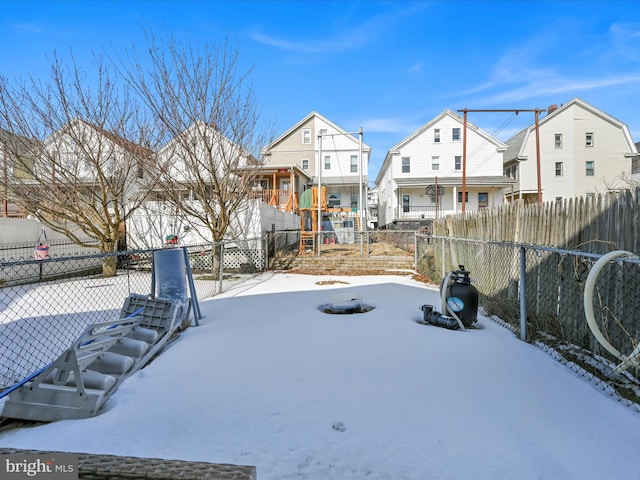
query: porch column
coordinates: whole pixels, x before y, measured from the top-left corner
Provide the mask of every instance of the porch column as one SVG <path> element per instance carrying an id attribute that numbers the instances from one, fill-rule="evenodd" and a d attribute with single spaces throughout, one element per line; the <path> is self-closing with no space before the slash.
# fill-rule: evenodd
<path id="1" fill-rule="evenodd" d="M 453 190 L 453 208 L 454 214 L 457 213 L 458 213 L 457 198 L 457 190 L 458 192 L 457 186 L 454 185 L 452 188 Z"/>

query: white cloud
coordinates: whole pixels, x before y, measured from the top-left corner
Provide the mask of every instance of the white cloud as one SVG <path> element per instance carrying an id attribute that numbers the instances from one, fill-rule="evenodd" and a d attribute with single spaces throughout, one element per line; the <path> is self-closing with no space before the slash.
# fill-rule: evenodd
<path id="1" fill-rule="evenodd" d="M 414 64 L 409 68 L 409 73 L 412 74 L 418 73 L 422 71 L 422 66 L 421 62 L 418 62 Z"/>
<path id="2" fill-rule="evenodd" d="M 611 43 L 615 52 L 621 57 L 627 60 L 636 61 L 640 60 L 640 22 L 635 22 L 633 23 L 616 23 L 612 24 L 609 30 L 611 37 L 612 35 Z"/>
<path id="3" fill-rule="evenodd" d="M 32 23 L 15 23 L 11 26 L 16 30 L 27 33 L 33 33 L 40 34 L 44 33 L 43 29 L 37 25 Z"/>
<path id="4" fill-rule="evenodd" d="M 348 22 L 346 27 L 333 33 L 327 33 L 321 38 L 310 38 L 290 39 L 271 35 L 256 31 L 250 34 L 251 38 L 257 42 L 291 52 L 306 53 L 335 53 L 358 48 L 380 38 L 381 33 L 389 29 L 396 23 L 404 18 L 409 17 L 428 6 L 427 4 L 414 4 L 408 8 L 375 16 L 359 24 Z"/>
<path id="5" fill-rule="evenodd" d="M 612 76 L 597 78 L 591 78 L 571 79 L 551 76 L 545 79 L 540 79 L 522 84 L 514 88 L 504 90 L 500 93 L 483 99 L 484 103 L 505 103 L 556 95 L 570 92 L 572 97 L 577 95 L 578 93 L 601 88 L 611 87 L 636 83 L 640 86 L 640 73 L 626 75 Z"/>

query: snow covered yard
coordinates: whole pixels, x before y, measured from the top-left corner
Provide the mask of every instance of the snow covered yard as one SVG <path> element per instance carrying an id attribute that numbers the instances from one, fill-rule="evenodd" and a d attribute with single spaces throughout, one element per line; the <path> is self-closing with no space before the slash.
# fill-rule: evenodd
<path id="1" fill-rule="evenodd" d="M 204 316 L 199 327 L 190 328 L 151 364 L 126 381 L 108 402 L 103 413 L 87 420 L 70 420 L 0 433 L 0 447 L 95 453 L 256 465 L 259 479 L 555 479 L 630 479 L 640 477 L 640 415 L 609 397 L 535 347 L 518 340 L 511 332 L 483 317 L 477 329 L 461 332 L 417 324 L 422 303 L 439 305 L 438 290 L 402 276 L 321 277 L 267 272 L 201 304 Z M 369 312 L 351 315 L 326 315 L 317 308 L 339 289 L 361 295 L 365 304 L 376 307 Z"/>

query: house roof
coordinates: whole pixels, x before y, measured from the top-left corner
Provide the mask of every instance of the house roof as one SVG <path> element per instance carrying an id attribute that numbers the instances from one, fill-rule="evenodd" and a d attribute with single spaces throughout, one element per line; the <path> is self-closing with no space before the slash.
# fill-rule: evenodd
<path id="1" fill-rule="evenodd" d="M 450 109 L 446 109 L 428 122 L 406 137 L 390 149 L 390 151 L 398 150 L 433 126 L 441 121 L 445 117 L 449 117 L 456 121 L 462 126 L 464 125 L 463 117 L 454 112 Z M 488 133 L 471 123 L 467 121 L 467 129 L 472 130 L 489 142 L 493 143 L 498 147 L 506 147 L 503 143 Z"/>
<path id="2" fill-rule="evenodd" d="M 282 134 L 279 136 L 268 145 L 262 149 L 261 153 L 265 153 L 274 148 L 274 146 L 286 139 L 290 135 L 302 127 L 306 123 L 315 117 L 321 120 L 353 140 L 355 142 L 359 141 L 353 136 L 353 134 L 345 130 L 333 122 L 316 111 L 312 111 Z M 363 151 L 369 151 L 372 149 L 363 142 L 362 145 Z"/>
<path id="3" fill-rule="evenodd" d="M 512 160 L 517 158 L 519 154 L 526 137 L 528 133 L 529 127 L 521 130 L 505 142 L 507 149 L 503 156 L 503 162 L 505 163 Z"/>
<path id="4" fill-rule="evenodd" d="M 633 154 L 633 143 L 626 124 L 581 99 L 576 97 L 552 111 L 538 121 L 538 127 L 542 126 L 551 119 L 561 114 L 572 106 L 577 105 L 606 121 L 617 126 L 622 129 L 629 145 L 630 150 L 628 153 Z M 535 123 L 534 123 L 518 132 L 505 142 L 507 145 L 507 150 L 503 157 L 505 163 L 511 161 L 520 157 L 524 145 L 529 137 L 535 129 Z M 638 149 L 637 144 L 635 149 L 637 154 Z"/>
<path id="5" fill-rule="evenodd" d="M 409 143 L 429 129 L 440 122 L 445 117 L 450 117 L 462 126 L 464 125 L 464 119 L 459 115 L 450 109 L 445 110 L 422 126 L 388 150 L 380 170 L 376 179 L 376 183 L 380 182 L 381 178 L 389 164 L 393 155 L 398 153 L 400 149 Z M 497 149 L 506 149 L 508 146 L 477 126 L 467 121 L 467 129 L 472 130 L 489 142 L 493 143 Z"/>
<path id="6" fill-rule="evenodd" d="M 242 147 L 234 143 L 227 137 L 214 125 L 208 124 L 202 121 L 196 121 L 192 123 L 178 135 L 188 135 L 190 131 L 202 127 L 204 131 L 209 131 L 219 136 L 217 138 L 228 145 L 238 149 L 238 151 L 242 152 L 242 156 L 246 159 L 247 165 L 255 166 L 262 165 L 260 161 Z M 181 137 L 176 136 L 172 138 L 158 150 L 158 156 L 161 157 L 167 151 L 171 152 L 171 148 L 175 148 L 175 144 L 180 145 Z M 202 138 L 199 133 L 196 139 L 201 140 Z"/>
<path id="7" fill-rule="evenodd" d="M 154 152 L 149 148 L 144 147 L 134 142 L 128 140 L 114 133 L 108 131 L 101 127 L 97 126 L 79 118 L 74 118 L 68 122 L 62 127 L 51 135 L 51 138 L 60 132 L 64 133 L 66 130 L 72 128 L 73 123 L 79 123 L 95 131 L 123 149 L 137 156 L 142 157 L 149 158 L 153 156 Z"/>
<path id="8" fill-rule="evenodd" d="M 293 165 L 282 166 L 284 165 L 275 166 L 265 165 L 260 168 L 259 173 L 268 175 L 269 174 L 280 172 L 283 170 L 289 171 L 293 171 L 297 175 L 302 177 L 306 177 L 307 181 L 314 177 L 298 165 L 292 164 Z M 242 169 L 239 170 L 242 171 Z"/>
<path id="9" fill-rule="evenodd" d="M 21 155 L 26 154 L 28 150 L 28 146 L 30 142 L 27 138 L 13 133 L 0 128 L 0 143 L 10 144 L 12 149 L 16 151 Z"/>

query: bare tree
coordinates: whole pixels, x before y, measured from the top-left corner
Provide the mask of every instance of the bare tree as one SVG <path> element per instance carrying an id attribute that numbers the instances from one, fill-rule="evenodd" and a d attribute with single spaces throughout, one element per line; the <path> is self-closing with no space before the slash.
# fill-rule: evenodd
<path id="1" fill-rule="evenodd" d="M 146 193 L 142 174 L 154 158 L 150 149 L 142 147 L 149 123 L 140 119 L 140 112 L 124 85 L 119 85 L 101 57 L 94 57 L 94 70 L 87 76 L 71 55 L 67 67 L 54 52 L 49 78 L 45 81 L 0 78 L 0 127 L 24 140 L 5 143 L 5 155 L 9 157 L 13 168 L 8 187 L 16 203 L 36 217 L 53 230 L 63 234 L 80 246 L 99 246 L 103 253 L 114 252 L 125 221 L 141 204 Z M 103 263 L 104 275 L 116 275 L 115 257 L 107 257 Z"/>
<path id="2" fill-rule="evenodd" d="M 138 92 L 158 123 L 157 131 L 162 131 L 164 136 L 163 147 L 158 151 L 157 180 L 161 187 L 156 200 L 170 204 L 173 210 L 183 215 L 182 221 L 188 222 L 195 231 L 204 231 L 214 244 L 240 234 L 232 228 L 247 213 L 249 192 L 260 172 L 261 163 L 258 159 L 261 146 L 269 143 L 267 129 L 260 127 L 258 106 L 255 93 L 248 81 L 249 72 L 241 73 L 238 66 L 239 53 L 227 43 L 199 45 L 197 49 L 190 44 L 179 44 L 172 37 L 160 45 L 151 36 L 150 45 L 142 57 L 133 49 L 126 61 L 121 61 L 123 75 L 128 79 L 132 88 Z M 216 256 L 214 251 L 214 274 Z"/>

